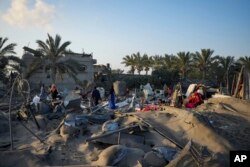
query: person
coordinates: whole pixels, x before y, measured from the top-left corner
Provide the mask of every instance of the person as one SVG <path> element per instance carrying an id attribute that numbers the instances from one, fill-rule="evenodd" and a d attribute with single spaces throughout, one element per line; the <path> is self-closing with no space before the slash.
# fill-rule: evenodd
<path id="1" fill-rule="evenodd" d="M 116 108 L 115 103 L 115 94 L 114 90 L 113 85 L 112 86 L 109 93 L 109 108 L 111 109 L 115 109 Z"/>
<path id="2" fill-rule="evenodd" d="M 142 88 L 141 90 L 138 94 L 140 99 L 139 106 L 140 104 L 140 108 L 142 111 L 144 106 L 145 100 L 145 93 Z"/>
<path id="3" fill-rule="evenodd" d="M 173 92 L 172 94 L 170 106 L 176 107 L 180 107 L 181 106 L 183 102 L 182 95 L 182 90 L 181 85 L 179 82 L 175 87 Z"/>
<path id="4" fill-rule="evenodd" d="M 165 87 L 164 92 L 165 102 L 168 104 L 170 104 L 173 91 L 172 90 L 169 86 L 163 86 Z"/>
<path id="5" fill-rule="evenodd" d="M 94 90 L 92 92 L 92 98 L 94 102 L 95 107 L 97 104 L 98 106 L 99 101 L 101 98 L 99 90 L 96 89 L 98 88 L 94 87 Z"/>
<path id="6" fill-rule="evenodd" d="M 45 85 L 43 84 L 41 84 L 40 91 L 40 95 L 39 96 L 41 100 L 46 99 L 47 94 L 46 96 Z"/>
<path id="7" fill-rule="evenodd" d="M 50 88 L 50 91 L 52 99 L 55 100 L 57 97 L 58 99 L 58 92 L 57 88 L 55 84 L 52 84 Z"/>
<path id="8" fill-rule="evenodd" d="M 127 86 L 125 95 L 128 99 L 129 95 L 129 88 Z"/>
<path id="9" fill-rule="evenodd" d="M 202 98 L 202 94 L 201 94 L 197 91 L 193 92 L 188 98 L 188 100 L 186 104 L 185 105 L 186 108 L 194 108 L 201 104 L 203 102 Z"/>

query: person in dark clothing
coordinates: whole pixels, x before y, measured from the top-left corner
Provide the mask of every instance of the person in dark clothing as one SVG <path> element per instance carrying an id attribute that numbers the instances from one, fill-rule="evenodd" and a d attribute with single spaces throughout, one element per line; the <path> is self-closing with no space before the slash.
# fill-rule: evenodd
<path id="1" fill-rule="evenodd" d="M 95 86 L 94 89 L 92 92 L 92 98 L 94 102 L 95 107 L 97 104 L 98 106 L 99 101 L 101 98 L 99 90 L 95 89 L 97 88 Z"/>
<path id="2" fill-rule="evenodd" d="M 115 92 L 113 86 L 112 86 L 110 90 L 109 99 L 109 108 L 111 109 L 115 109 L 116 108 L 115 103 Z"/>
<path id="3" fill-rule="evenodd" d="M 58 99 L 58 91 L 55 84 L 52 84 L 50 90 L 51 96 L 54 101 L 57 97 Z"/>

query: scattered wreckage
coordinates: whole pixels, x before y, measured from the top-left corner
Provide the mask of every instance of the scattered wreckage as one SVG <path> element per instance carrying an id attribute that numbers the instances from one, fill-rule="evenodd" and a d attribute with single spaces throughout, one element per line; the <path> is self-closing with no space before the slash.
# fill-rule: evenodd
<path id="1" fill-rule="evenodd" d="M 82 100 L 81 96 L 73 91 L 62 100 L 48 101 L 42 101 L 35 95 L 32 101 L 25 101 L 20 105 L 9 107 L 5 105 L 1 105 L 0 109 L 3 110 L 9 109 L 10 119 L 17 120 L 25 129 L 41 143 L 40 147 L 35 149 L 34 154 L 45 157 L 62 150 L 60 143 L 65 146 L 72 141 L 78 138 L 81 143 L 87 143 L 99 148 L 99 154 L 87 165 L 100 166 L 189 166 L 193 164 L 197 166 L 203 166 L 215 157 L 210 150 L 204 145 L 200 145 L 188 138 L 184 143 L 177 139 L 171 131 L 150 117 L 146 117 L 142 114 L 146 113 L 154 115 L 156 113 L 164 113 L 166 117 L 173 117 L 167 112 L 165 108 L 157 104 L 157 99 L 152 96 L 147 97 L 148 104 L 141 104 L 140 99 L 136 97 L 136 91 L 131 98 L 123 98 L 116 104 L 117 108 L 111 111 L 107 106 L 109 104 L 105 101 L 97 106 L 91 107 L 88 102 Z M 15 143 L 10 129 L 10 142 L 0 146 L 1 148 L 15 150 Z M 198 115 L 200 121 L 212 128 L 211 123 L 204 117 Z M 30 121 L 36 126 L 37 130 L 29 128 Z M 149 95 L 153 95 L 147 84 L 149 90 L 145 90 Z M 60 136 L 63 140 L 56 138 L 52 138 L 52 136 Z M 13 119 L 13 112 L 14 110 L 17 116 Z M 71 162 L 69 162 L 62 165 L 70 165 Z M 226 109 L 230 107 L 222 104 Z M 52 121 L 54 124 L 53 129 L 51 125 Z M 50 162 L 53 165 L 52 159 Z M 50 140 L 57 140 L 53 142 Z M 159 99 L 161 96 L 157 96 Z M 233 110 L 231 106 L 230 110 Z"/>

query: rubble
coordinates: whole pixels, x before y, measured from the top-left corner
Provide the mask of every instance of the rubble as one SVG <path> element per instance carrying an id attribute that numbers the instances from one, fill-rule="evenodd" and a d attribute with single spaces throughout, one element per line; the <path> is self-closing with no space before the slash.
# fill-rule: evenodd
<path id="1" fill-rule="evenodd" d="M 237 104 L 223 102 L 221 99 L 218 103 L 207 101 L 207 103 L 191 110 L 190 109 L 170 107 L 169 104 L 162 104 L 158 102 L 161 96 L 148 93 L 147 104 L 141 105 L 137 112 L 136 107 L 140 104 L 140 100 L 135 91 L 132 97 L 122 97 L 117 101 L 115 110 L 110 110 L 106 108 L 107 104 L 106 98 L 97 106 L 92 107 L 77 94 L 70 93 L 61 100 L 50 101 L 33 100 L 34 104 L 21 101 L 18 103 L 13 103 L 11 108 L 13 132 L 13 139 L 14 153 L 17 149 L 24 148 L 30 150 L 32 155 L 44 160 L 47 166 L 93 165 L 104 166 L 205 166 L 219 165 L 220 166 L 227 166 L 227 163 L 223 164 L 220 159 L 227 160 L 227 151 L 236 148 L 241 148 L 234 145 L 226 138 L 215 131 L 228 131 L 237 123 L 231 124 L 220 121 L 225 117 L 220 117 L 215 114 L 215 110 L 223 110 L 218 112 L 234 111 L 225 114 L 232 114 L 243 117 L 248 108 L 247 106 L 244 112 L 238 107 L 233 107 Z M 0 136 L 0 150 L 10 150 L 8 117 L 7 113 L 9 104 L 1 102 L 0 107 L 1 112 L 0 119 L 0 134 L 8 134 Z M 250 136 L 247 130 L 248 125 L 247 121 L 240 121 L 244 123 L 247 140 Z M 1 162 L 4 157 L 1 152 L 0 161 L 5 167 L 5 161 Z M 206 107 L 206 114 L 204 109 L 198 111 L 200 107 Z M 249 144 L 245 141 L 244 146 L 250 148 Z M 223 100 L 228 100 L 231 98 L 223 98 Z M 221 108 L 215 107 L 221 104 Z M 219 128 L 225 126 L 229 128 L 221 128 Z M 25 133 L 21 130 L 25 128 Z M 241 120 L 239 117 L 236 121 Z"/>

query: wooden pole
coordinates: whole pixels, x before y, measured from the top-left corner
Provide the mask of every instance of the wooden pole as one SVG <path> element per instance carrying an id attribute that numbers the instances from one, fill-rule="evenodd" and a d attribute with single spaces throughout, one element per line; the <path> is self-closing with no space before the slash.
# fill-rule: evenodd
<path id="1" fill-rule="evenodd" d="M 233 78 L 231 90 L 231 94 L 232 96 L 235 89 L 235 87 L 234 84 L 235 86 L 236 75 L 235 73 Z"/>
<path id="2" fill-rule="evenodd" d="M 237 97 L 238 92 L 239 90 L 240 82 L 242 75 L 244 67 L 243 65 L 241 68 L 241 70 L 239 74 L 236 86 L 235 91 L 233 97 Z"/>

